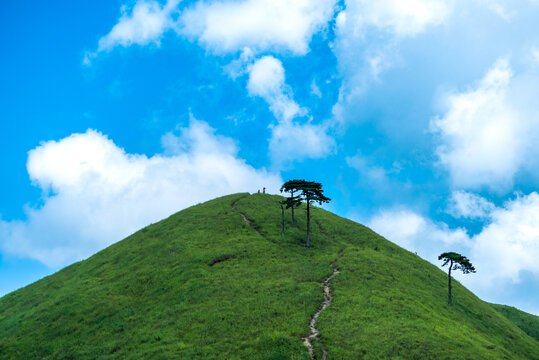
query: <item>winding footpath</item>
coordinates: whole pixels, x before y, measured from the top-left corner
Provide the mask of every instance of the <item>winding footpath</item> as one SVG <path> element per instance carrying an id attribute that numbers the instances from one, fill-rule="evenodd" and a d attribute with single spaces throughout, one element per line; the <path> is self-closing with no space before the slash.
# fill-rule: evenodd
<path id="1" fill-rule="evenodd" d="M 260 232 L 254 227 L 252 223 L 246 216 L 246 215 L 236 210 L 236 206 L 239 201 L 241 198 L 233 202 L 231 206 L 233 210 L 237 211 L 240 215 L 246 224 L 247 225 L 253 229 L 256 233 L 260 235 Z"/>
<path id="2" fill-rule="evenodd" d="M 323 287 L 324 300 L 321 307 L 313 316 L 310 322 L 309 327 L 309 334 L 303 339 L 303 343 L 307 346 L 311 359 L 316 359 L 313 348 L 312 341 L 315 340 L 319 342 L 321 346 L 323 354 L 321 360 L 326 360 L 328 354 L 324 344 L 321 341 L 319 337 L 319 331 L 316 327 L 316 324 L 319 318 L 321 313 L 330 305 L 333 299 L 330 286 L 330 282 L 333 277 L 339 273 L 339 271 L 333 263 L 332 265 L 333 271 L 331 275 L 322 282 L 320 283 Z"/>
<path id="3" fill-rule="evenodd" d="M 324 299 L 320 308 L 313 316 L 309 324 L 309 333 L 303 340 L 304 345 L 307 346 L 311 359 L 316 360 L 312 343 L 314 339 L 319 342 L 322 350 L 322 360 L 326 360 L 328 354 L 324 344 L 321 341 L 319 337 L 319 331 L 316 327 L 316 324 L 321 314 L 331 303 L 333 299 L 330 284 L 330 282 L 335 275 L 339 274 L 339 271 L 335 265 L 335 263 L 331 264 L 333 270 L 331 275 L 320 283 L 323 287 L 323 291 Z M 238 211 L 246 224 L 253 229 L 256 233 L 260 235 L 259 231 L 255 228 L 249 219 L 242 213 Z M 231 206 L 233 210 L 237 211 L 236 206 L 240 199 L 236 199 Z M 342 252 L 338 255 L 342 256 Z"/>

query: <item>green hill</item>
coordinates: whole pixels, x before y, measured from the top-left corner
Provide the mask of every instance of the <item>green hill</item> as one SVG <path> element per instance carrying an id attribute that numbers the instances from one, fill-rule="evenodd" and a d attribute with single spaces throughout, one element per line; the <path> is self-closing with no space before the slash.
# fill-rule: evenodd
<path id="1" fill-rule="evenodd" d="M 321 360 L 324 348 L 331 359 L 539 359 L 539 342 L 487 303 L 482 301 L 455 281 L 452 308 L 446 304 L 446 274 L 428 262 L 388 241 L 361 225 L 316 208 L 312 212 L 312 248 L 303 247 L 306 220 L 304 208 L 297 211 L 297 227 L 290 227 L 290 214 L 286 214 L 286 235 L 281 237 L 279 196 L 235 194 L 194 206 L 143 229 L 93 256 L 0 299 L 0 359 L 311 359 L 303 338 L 309 334 L 309 323 L 326 298 L 332 297 L 332 302 L 321 314 L 316 324 L 320 341 L 312 340 L 316 358 Z M 333 273 L 332 263 L 340 271 L 327 282 L 333 291 L 325 297 L 321 283 Z"/>
<path id="2" fill-rule="evenodd" d="M 522 311 L 511 306 L 503 305 L 491 304 L 495 309 L 501 313 L 518 327 L 531 337 L 539 341 L 539 317 Z"/>

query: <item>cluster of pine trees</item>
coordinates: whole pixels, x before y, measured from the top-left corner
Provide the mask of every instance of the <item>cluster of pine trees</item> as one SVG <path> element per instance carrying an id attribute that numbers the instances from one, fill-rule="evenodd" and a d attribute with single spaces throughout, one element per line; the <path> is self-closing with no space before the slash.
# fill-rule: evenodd
<path id="1" fill-rule="evenodd" d="M 284 234 L 284 209 L 291 208 L 292 218 L 292 226 L 294 226 L 294 209 L 300 206 L 302 202 L 305 202 L 307 207 L 307 238 L 305 246 L 308 248 L 310 247 L 310 204 L 316 202 L 320 204 L 328 202 L 332 200 L 323 194 L 322 185 L 321 183 L 310 181 L 293 179 L 288 181 L 283 184 L 280 190 L 286 192 L 290 193 L 290 196 L 281 202 L 282 218 L 282 234 Z"/>
<path id="2" fill-rule="evenodd" d="M 282 185 L 280 191 L 290 193 L 289 197 L 284 200 L 280 203 L 282 215 L 282 234 L 284 235 L 285 228 L 284 217 L 284 209 L 291 209 L 292 221 L 292 226 L 294 226 L 294 208 L 298 207 L 305 201 L 307 208 L 307 237 L 305 247 L 310 248 L 310 203 L 317 203 L 321 204 L 330 202 L 332 200 L 323 194 L 322 184 L 317 182 L 294 179 L 286 182 Z M 448 277 L 448 304 L 452 305 L 451 286 L 451 270 L 460 270 L 465 274 L 477 272 L 467 257 L 454 252 L 444 252 L 437 258 L 444 261 L 442 267 L 449 264 Z"/>

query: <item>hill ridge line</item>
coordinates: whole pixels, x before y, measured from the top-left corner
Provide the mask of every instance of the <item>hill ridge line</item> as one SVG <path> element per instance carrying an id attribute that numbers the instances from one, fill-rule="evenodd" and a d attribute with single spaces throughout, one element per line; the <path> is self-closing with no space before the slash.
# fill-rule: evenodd
<path id="1" fill-rule="evenodd" d="M 531 337 L 539 328 L 539 319 L 529 314 L 513 312 L 505 316 L 455 281 L 456 303 L 450 309 L 444 300 L 447 293 L 447 273 L 378 235 L 367 227 L 313 206 L 312 231 L 315 246 L 311 249 L 304 248 L 306 211 L 297 211 L 298 227 L 290 227 L 285 237 L 281 234 L 282 212 L 279 204 L 285 197 L 268 194 L 249 194 L 245 192 L 225 196 L 192 206 L 140 230 L 86 259 L 71 265 L 48 277 L 0 298 L 0 359 L 48 360 L 64 358 L 150 359 L 159 354 L 163 358 L 202 359 L 295 359 L 314 360 L 371 358 L 376 359 L 411 359 L 539 360 L 539 343 Z M 303 341 L 306 336 L 312 347 L 312 356 Z M 248 226 L 240 213 L 252 223 Z M 292 224 L 287 214 L 285 225 Z"/>

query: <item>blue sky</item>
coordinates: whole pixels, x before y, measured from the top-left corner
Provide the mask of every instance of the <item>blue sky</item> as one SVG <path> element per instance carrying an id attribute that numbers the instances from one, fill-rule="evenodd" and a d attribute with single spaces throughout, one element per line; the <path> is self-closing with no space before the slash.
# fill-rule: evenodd
<path id="1" fill-rule="evenodd" d="M 539 315 L 539 145 L 539 2 L 535 0 L 413 0 L 345 1 L 321 0 L 163 1 L 23 2 L 2 3 L 0 29 L 4 55 L 0 59 L 0 153 L 3 170 L 0 180 L 0 294 L 8 293 L 100 250 L 144 226 L 191 205 L 228 193 L 266 189 L 276 194 L 283 180 L 302 178 L 320 181 L 333 201 L 325 208 L 367 225 L 399 245 L 438 265 L 437 255 L 445 251 L 458 251 L 468 256 L 479 272 L 457 278 L 484 300 L 511 305 Z"/>

